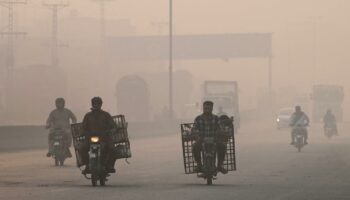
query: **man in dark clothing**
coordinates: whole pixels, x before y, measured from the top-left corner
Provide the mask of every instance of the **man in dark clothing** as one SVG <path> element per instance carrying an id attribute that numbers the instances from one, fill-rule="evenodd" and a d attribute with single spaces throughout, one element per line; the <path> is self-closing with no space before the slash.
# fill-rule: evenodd
<path id="1" fill-rule="evenodd" d="M 337 136 L 338 134 L 337 127 L 337 123 L 335 115 L 334 115 L 330 109 L 328 109 L 326 114 L 323 119 L 324 124 L 324 128 L 325 130 L 328 126 L 329 127 L 334 129 L 334 132 Z"/>
<path id="2" fill-rule="evenodd" d="M 310 121 L 308 116 L 303 112 L 302 111 L 300 106 L 297 106 L 295 107 L 295 111 L 292 115 L 290 119 L 290 124 L 289 122 L 290 127 L 292 127 L 291 139 L 292 139 L 291 145 L 294 145 L 295 143 L 296 134 L 299 132 L 300 133 L 304 135 L 304 144 L 308 144 L 307 140 L 308 138 L 308 133 L 306 128 L 305 127 L 309 125 Z"/>
<path id="3" fill-rule="evenodd" d="M 86 163 L 86 167 L 83 171 L 83 175 L 84 174 L 88 173 L 89 169 L 89 157 L 88 153 L 90 146 L 90 136 L 99 136 L 104 143 L 105 141 L 104 149 L 102 149 L 102 159 L 106 166 L 108 173 L 114 173 L 115 171 L 114 167 L 115 159 L 112 154 L 113 150 L 113 143 L 110 138 L 109 134 L 112 130 L 116 128 L 116 125 L 112 117 L 109 113 L 102 110 L 101 108 L 103 103 L 101 97 L 94 97 L 91 101 L 92 107 L 90 112 L 85 115 L 82 123 L 83 133 L 86 138 L 87 138 L 87 142 L 82 151 L 83 155 L 83 159 Z"/>
<path id="4" fill-rule="evenodd" d="M 203 102 L 203 114 L 197 116 L 194 122 L 193 134 L 198 134 L 198 139 L 193 145 L 193 150 L 194 158 L 197 163 L 197 171 L 202 171 L 202 167 L 201 154 L 202 148 L 203 138 L 208 137 L 217 137 L 220 133 L 220 129 L 219 120 L 218 116 L 217 116 L 212 113 L 213 109 L 213 102 L 209 101 Z M 226 145 L 222 142 L 216 142 L 218 157 L 218 163 L 217 170 L 226 175 L 227 171 L 223 166 L 223 164 L 225 157 L 226 149 Z"/>

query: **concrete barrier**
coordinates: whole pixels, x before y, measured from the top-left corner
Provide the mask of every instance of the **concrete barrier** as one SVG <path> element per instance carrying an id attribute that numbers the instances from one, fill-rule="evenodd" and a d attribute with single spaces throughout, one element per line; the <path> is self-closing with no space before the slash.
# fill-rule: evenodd
<path id="1" fill-rule="evenodd" d="M 6 127 L 0 127 L 0 152 L 14 150 L 22 150 L 31 149 L 46 148 L 47 146 L 47 137 L 48 131 L 42 126 L 8 126 Z"/>
<path id="2" fill-rule="evenodd" d="M 0 128 L 0 152 L 17 151 L 21 150 L 36 149 L 47 149 L 47 139 L 48 131 L 42 126 L 4 126 Z M 179 133 L 180 121 L 164 121 L 162 122 L 134 122 L 129 123 L 129 129 L 128 127 L 129 136 L 131 140 L 135 139 L 151 137 L 155 137 L 164 135 L 175 134 Z"/>

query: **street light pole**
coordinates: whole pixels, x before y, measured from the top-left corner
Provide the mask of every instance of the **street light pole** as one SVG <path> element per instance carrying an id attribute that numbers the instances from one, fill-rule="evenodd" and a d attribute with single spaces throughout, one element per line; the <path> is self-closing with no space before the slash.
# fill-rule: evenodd
<path id="1" fill-rule="evenodd" d="M 172 118 L 174 117 L 173 108 L 173 1 L 171 0 L 169 0 L 169 117 Z"/>

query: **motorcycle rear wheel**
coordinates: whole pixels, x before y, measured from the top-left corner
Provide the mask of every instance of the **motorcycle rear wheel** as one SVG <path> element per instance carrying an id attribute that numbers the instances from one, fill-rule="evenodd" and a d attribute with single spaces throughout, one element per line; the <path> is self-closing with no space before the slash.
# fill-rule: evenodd
<path id="1" fill-rule="evenodd" d="M 58 158 L 55 158 L 55 166 L 58 166 L 59 165 L 59 161 Z"/>

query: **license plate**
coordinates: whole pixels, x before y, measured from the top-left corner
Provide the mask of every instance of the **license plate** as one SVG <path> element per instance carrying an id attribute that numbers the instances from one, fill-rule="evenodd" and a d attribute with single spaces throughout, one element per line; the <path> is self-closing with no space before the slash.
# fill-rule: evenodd
<path id="1" fill-rule="evenodd" d="M 59 145 L 59 142 L 54 142 L 54 145 L 57 146 Z"/>

